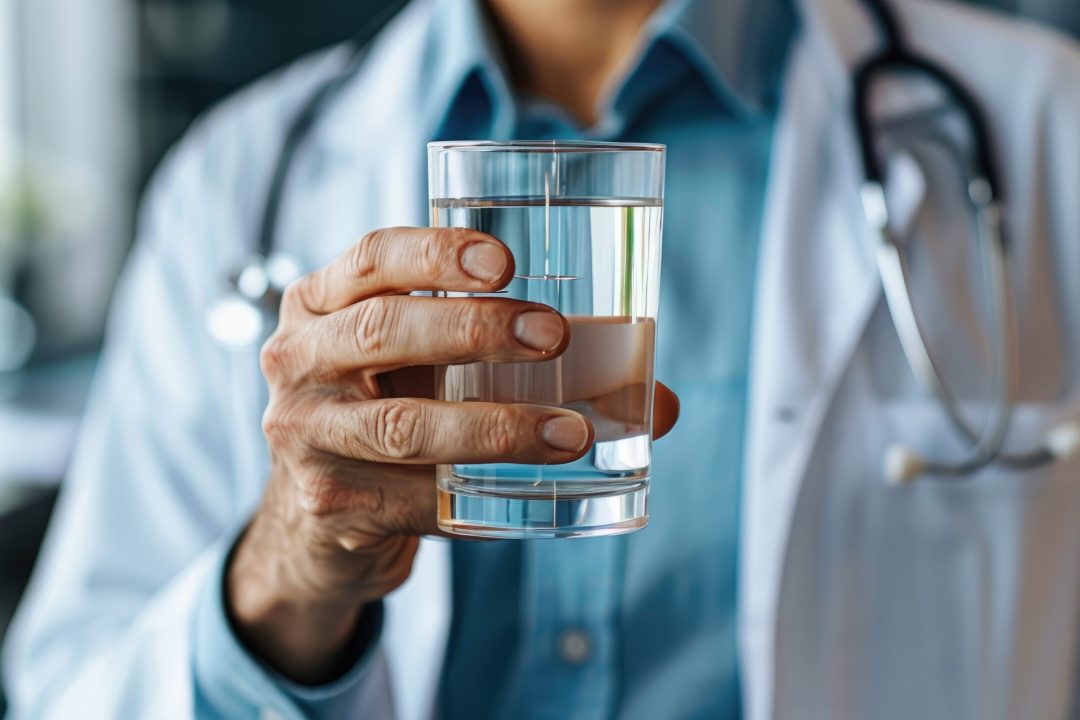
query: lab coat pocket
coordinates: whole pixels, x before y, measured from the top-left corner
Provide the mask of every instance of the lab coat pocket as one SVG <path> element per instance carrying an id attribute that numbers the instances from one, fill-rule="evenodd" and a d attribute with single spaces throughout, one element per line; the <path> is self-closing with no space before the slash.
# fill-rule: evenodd
<path id="1" fill-rule="evenodd" d="M 786 566 L 783 634 L 787 637 L 786 651 L 800 667 L 822 667 L 791 691 L 804 703 L 831 709 L 838 697 L 819 695 L 819 686 L 832 687 L 839 677 L 849 693 L 840 705 L 858 708 L 857 717 L 1018 717 L 1009 710 L 1046 693 L 1055 693 L 1075 643 L 1080 592 L 1080 522 L 1080 459 L 1075 458 L 1020 472 L 994 463 L 961 480 L 927 476 L 899 488 L 883 482 L 882 463 L 887 447 L 896 442 L 929 457 L 951 461 L 964 457 L 971 446 L 953 429 L 938 402 L 920 397 L 840 406 L 819 439 L 793 527 Z M 1015 452 L 1037 447 L 1053 427 L 1079 415 L 1076 404 L 1018 404 L 1010 424 L 1006 447 Z M 972 421 L 985 417 L 987 405 L 964 404 L 963 410 Z"/>
<path id="2" fill-rule="evenodd" d="M 1007 697 L 1034 699 L 1039 693 L 1058 692 L 1052 686 L 1075 639 L 1080 542 L 1080 457 L 1074 456 L 1028 469 L 1014 469 L 995 462 L 962 479 L 928 476 L 906 487 L 882 488 L 867 500 L 866 573 L 878 604 L 889 611 L 875 614 L 875 639 L 886 646 L 905 647 L 907 667 L 920 664 L 926 671 L 913 686 L 947 691 L 940 678 L 948 678 L 973 705 L 953 708 L 977 717 L 997 716 Z M 969 452 L 969 444 L 951 426 L 937 402 L 891 403 L 886 416 L 894 440 L 930 457 L 954 460 Z M 1013 410 L 1004 450 L 1023 454 L 1043 446 L 1055 429 L 1080 418 L 1076 403 L 1019 403 Z M 896 663 L 879 661 L 875 677 L 882 688 L 895 686 Z M 989 407 L 964 404 L 965 418 L 985 418 Z M 926 631 L 911 631 L 920 622 Z"/>

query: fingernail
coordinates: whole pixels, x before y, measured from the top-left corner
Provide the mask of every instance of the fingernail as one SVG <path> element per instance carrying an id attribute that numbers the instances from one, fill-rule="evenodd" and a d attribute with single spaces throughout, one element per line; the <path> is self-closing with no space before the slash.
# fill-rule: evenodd
<path id="1" fill-rule="evenodd" d="M 560 416 L 547 420 L 544 424 L 542 430 L 542 437 L 547 444 L 555 449 L 570 452 L 579 452 L 584 448 L 588 440 L 588 428 L 584 420 L 577 416 Z"/>
<path id="2" fill-rule="evenodd" d="M 513 329 L 514 335 L 522 344 L 539 351 L 554 351 L 562 341 L 564 333 L 564 327 L 561 319 L 556 313 L 547 311 L 528 311 L 517 316 Z"/>
<path id="3" fill-rule="evenodd" d="M 499 280 L 503 276 L 507 264 L 505 251 L 496 244 L 489 242 L 477 242 L 467 246 L 461 256 L 460 263 L 463 270 L 471 276 L 477 279 L 492 282 Z"/>

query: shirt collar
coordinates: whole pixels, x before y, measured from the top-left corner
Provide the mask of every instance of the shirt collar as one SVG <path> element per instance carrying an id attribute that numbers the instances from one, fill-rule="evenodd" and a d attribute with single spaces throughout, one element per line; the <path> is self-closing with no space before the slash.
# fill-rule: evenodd
<path id="1" fill-rule="evenodd" d="M 481 89 L 487 101 L 487 112 L 493 138 L 508 137 L 513 127 L 513 94 L 504 71 L 505 64 L 497 47 L 493 29 L 480 0 L 439 0 L 435 7 L 432 28 L 433 35 L 428 59 L 432 80 L 426 115 L 433 119 L 432 126 L 435 134 L 439 133 L 458 103 L 468 96 L 470 90 Z"/>
<path id="2" fill-rule="evenodd" d="M 761 114 L 774 106 L 784 56 L 794 23 L 793 0 L 668 0 L 654 13 L 643 32 L 636 60 L 618 77 L 613 88 L 616 92 L 647 58 L 650 49 L 659 42 L 668 41 L 694 65 L 718 95 L 746 117 Z M 469 108 L 472 113 L 487 113 L 481 126 L 488 126 L 490 138 L 509 138 L 515 126 L 517 110 L 491 24 L 479 0 L 439 0 L 436 5 L 428 61 L 432 81 L 424 114 L 431 119 L 433 136 L 448 132 L 447 122 L 463 103 L 477 100 L 480 93 L 487 106 Z"/>
<path id="3" fill-rule="evenodd" d="M 784 58 L 795 23 L 795 11 L 792 0 L 669 0 L 654 15 L 646 29 L 646 36 L 653 42 L 666 39 L 676 45 L 717 91 L 746 115 L 756 115 L 769 110 L 775 105 Z"/>

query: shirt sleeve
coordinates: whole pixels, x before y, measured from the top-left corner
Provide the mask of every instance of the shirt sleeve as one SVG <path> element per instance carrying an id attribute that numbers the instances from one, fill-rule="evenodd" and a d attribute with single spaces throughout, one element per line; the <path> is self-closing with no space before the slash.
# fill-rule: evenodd
<path id="1" fill-rule="evenodd" d="M 224 603 L 227 554 L 216 565 L 198 600 L 193 629 L 194 641 L 195 713 L 199 718 L 232 718 L 247 715 L 255 706 L 287 717 L 302 717 L 315 719 L 348 717 L 358 708 L 366 708 L 369 712 L 385 704 L 386 664 L 377 648 L 383 622 L 383 606 L 381 602 L 365 608 L 352 640 L 350 668 L 333 682 L 318 686 L 300 685 L 280 675 L 252 656 L 245 648 L 232 628 Z M 390 708 L 386 707 L 369 717 L 390 717 Z"/>

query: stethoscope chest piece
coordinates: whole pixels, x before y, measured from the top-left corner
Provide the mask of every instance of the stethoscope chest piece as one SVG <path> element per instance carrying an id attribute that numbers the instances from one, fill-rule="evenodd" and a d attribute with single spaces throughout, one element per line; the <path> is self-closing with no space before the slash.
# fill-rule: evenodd
<path id="1" fill-rule="evenodd" d="M 268 335 L 276 321 L 280 301 L 286 287 L 304 274 L 302 265 L 295 257 L 279 251 L 274 251 L 267 257 L 253 255 L 229 275 L 229 288 L 211 307 L 206 318 L 208 333 L 222 346 L 233 349 L 245 349 L 253 347 Z"/>
<path id="2" fill-rule="evenodd" d="M 214 340 L 226 348 L 237 349 L 251 348 L 266 338 L 276 324 L 281 299 L 286 287 L 304 273 L 303 266 L 296 258 L 275 249 L 277 220 L 282 204 L 290 168 L 301 144 L 310 133 L 328 103 L 335 99 L 362 67 L 368 43 L 383 26 L 405 5 L 407 0 L 396 0 L 390 3 L 357 33 L 354 43 L 356 48 L 341 72 L 331 76 L 315 88 L 301 105 L 286 130 L 280 151 L 274 165 L 258 231 L 255 252 L 229 276 L 227 289 L 212 305 L 206 315 L 207 330 Z"/>

